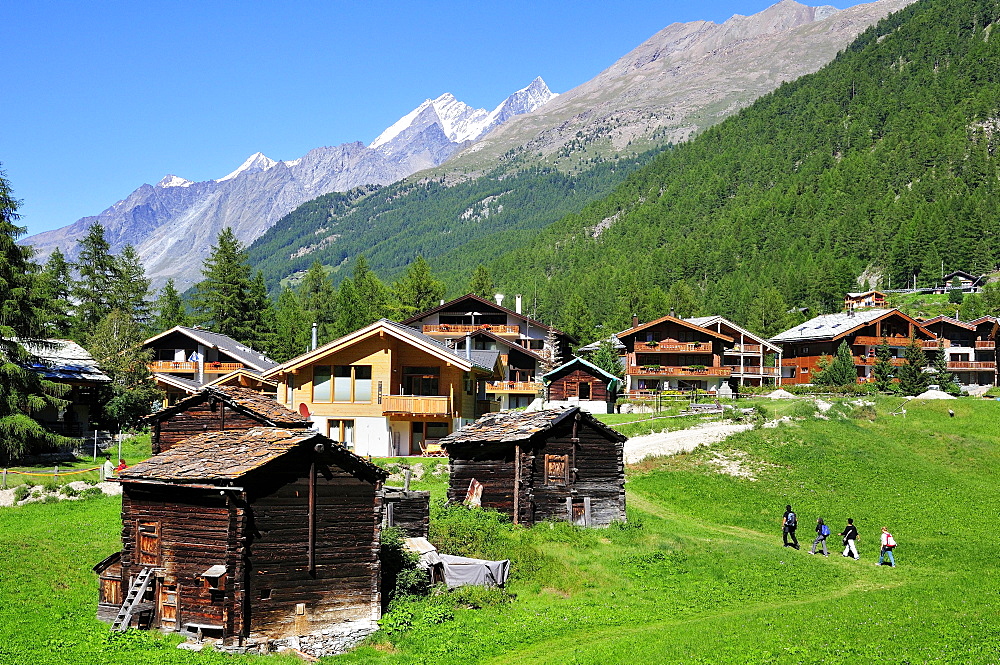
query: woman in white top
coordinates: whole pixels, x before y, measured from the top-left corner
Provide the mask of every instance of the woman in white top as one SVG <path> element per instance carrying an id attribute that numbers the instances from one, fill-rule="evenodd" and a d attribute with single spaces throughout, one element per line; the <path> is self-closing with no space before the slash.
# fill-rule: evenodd
<path id="1" fill-rule="evenodd" d="M 885 526 L 882 527 L 881 542 L 881 549 L 879 559 L 877 565 L 882 566 L 887 555 L 887 557 L 891 567 L 895 567 L 893 552 L 896 543 L 892 535 Z"/>

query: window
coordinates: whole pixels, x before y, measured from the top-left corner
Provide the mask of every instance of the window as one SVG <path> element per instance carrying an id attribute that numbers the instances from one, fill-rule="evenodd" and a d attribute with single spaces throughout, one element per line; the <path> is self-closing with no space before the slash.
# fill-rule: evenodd
<path id="1" fill-rule="evenodd" d="M 340 366 L 315 366 L 313 370 L 313 402 L 359 402 L 370 403 L 372 398 L 372 369 L 370 365 L 344 365 Z"/>
<path id="2" fill-rule="evenodd" d="M 568 455 L 547 455 L 545 457 L 545 484 L 550 485 L 564 485 L 568 483 L 569 477 L 569 459 Z"/>
<path id="3" fill-rule="evenodd" d="M 269 600 L 271 597 L 272 590 L 269 588 L 261 588 L 260 591 L 260 600 Z"/>
<path id="4" fill-rule="evenodd" d="M 354 420 L 329 419 L 327 422 L 327 436 L 331 439 L 342 443 L 349 450 L 354 450 L 355 441 L 354 436 Z"/>
<path id="5" fill-rule="evenodd" d="M 439 385 L 440 367 L 403 367 L 403 386 L 404 394 L 422 396 L 435 396 L 439 395 Z"/>
<path id="6" fill-rule="evenodd" d="M 448 435 L 449 431 L 448 423 L 429 422 L 425 424 L 426 439 L 431 440 L 437 440 L 443 438 Z"/>

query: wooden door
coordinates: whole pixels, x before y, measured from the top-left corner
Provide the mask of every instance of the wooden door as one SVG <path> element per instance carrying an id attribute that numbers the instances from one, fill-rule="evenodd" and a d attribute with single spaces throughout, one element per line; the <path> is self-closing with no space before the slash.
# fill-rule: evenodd
<path id="1" fill-rule="evenodd" d="M 162 584 L 160 587 L 157 597 L 157 615 L 159 618 L 161 627 L 174 630 L 178 630 L 177 619 L 178 594 L 176 585 L 170 585 Z"/>
<path id="2" fill-rule="evenodd" d="M 159 565 L 160 551 L 160 526 L 159 522 L 139 522 L 137 528 L 138 532 L 137 543 L 137 563 L 141 565 L 151 565 L 155 566 Z"/>

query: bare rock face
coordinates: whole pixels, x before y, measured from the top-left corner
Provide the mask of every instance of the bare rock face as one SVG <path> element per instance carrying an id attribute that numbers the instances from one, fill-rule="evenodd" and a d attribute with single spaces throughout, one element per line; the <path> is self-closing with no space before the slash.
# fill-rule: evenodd
<path id="1" fill-rule="evenodd" d="M 524 155 L 548 157 L 580 141 L 594 146 L 598 152 L 613 153 L 683 140 L 734 113 L 785 82 L 818 70 L 869 26 L 915 0 L 882 0 L 841 10 L 831 7 L 810 7 L 791 0 L 784 0 L 753 16 L 736 15 L 719 25 L 708 21 L 676 23 L 666 27 L 590 81 L 554 98 L 535 112 L 515 118 L 451 159 L 442 169 L 474 175 L 494 164 L 513 148 Z"/>

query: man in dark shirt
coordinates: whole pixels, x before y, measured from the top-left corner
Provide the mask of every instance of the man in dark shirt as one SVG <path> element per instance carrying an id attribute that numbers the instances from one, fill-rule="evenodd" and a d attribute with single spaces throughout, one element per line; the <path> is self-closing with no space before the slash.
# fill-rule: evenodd
<path id="1" fill-rule="evenodd" d="M 846 557 L 851 556 L 856 560 L 860 559 L 856 544 L 858 537 L 858 531 L 853 523 L 853 519 L 849 518 L 844 531 L 839 535 L 842 535 L 845 548 L 842 556 Z"/>
<path id="2" fill-rule="evenodd" d="M 782 524 L 783 543 L 785 547 L 792 547 L 798 550 L 799 546 L 795 533 L 797 526 L 797 517 L 790 505 L 786 505 L 785 511 L 783 515 Z M 787 542 L 790 535 L 792 542 Z"/>

